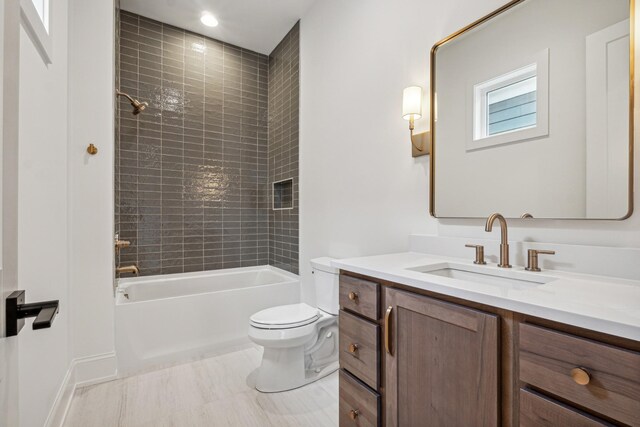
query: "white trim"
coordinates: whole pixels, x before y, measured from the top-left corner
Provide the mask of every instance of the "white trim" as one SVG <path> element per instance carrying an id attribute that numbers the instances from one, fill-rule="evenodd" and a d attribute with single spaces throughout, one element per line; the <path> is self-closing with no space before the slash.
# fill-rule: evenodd
<path id="1" fill-rule="evenodd" d="M 53 47 L 52 36 L 51 13 L 50 1 L 45 1 L 44 9 L 45 19 L 44 23 L 31 0 L 20 0 L 21 12 L 21 22 L 34 45 L 40 54 L 45 64 L 51 64 Z"/>
<path id="2" fill-rule="evenodd" d="M 117 378 L 117 360 L 115 351 L 103 354 L 76 359 L 73 362 L 75 387 L 83 387 L 112 380 Z"/>
<path id="3" fill-rule="evenodd" d="M 468 127 L 470 131 L 466 141 L 466 150 L 470 151 L 503 144 L 528 140 L 549 135 L 549 49 L 547 48 L 537 53 L 525 63 L 518 67 L 495 78 L 479 83 L 473 84 L 468 91 L 471 97 L 471 101 L 467 106 Z M 480 98 L 484 98 L 482 94 L 492 88 L 486 83 L 494 81 L 510 82 L 508 75 L 521 70 L 525 72 L 535 67 L 537 93 L 536 98 L 536 125 L 529 127 L 483 137 L 481 128 L 485 112 L 484 104 Z"/>
<path id="4" fill-rule="evenodd" d="M 72 380 L 73 376 L 73 362 L 72 362 L 63 380 L 47 418 L 44 424 L 45 427 L 54 427 L 63 426 L 65 418 L 70 406 L 75 389 L 75 385 Z"/>
<path id="5" fill-rule="evenodd" d="M 83 387 L 113 380 L 117 378 L 117 361 L 115 352 L 112 352 L 103 354 L 75 359 L 71 361 L 69 368 L 62 382 L 48 416 L 44 424 L 45 427 L 62 427 L 64 423 L 76 390 Z"/>

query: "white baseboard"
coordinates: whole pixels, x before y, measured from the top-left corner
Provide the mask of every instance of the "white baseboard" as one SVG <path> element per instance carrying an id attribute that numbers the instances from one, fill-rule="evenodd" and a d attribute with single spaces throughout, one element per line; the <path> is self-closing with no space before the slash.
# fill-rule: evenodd
<path id="1" fill-rule="evenodd" d="M 91 385 L 112 380 L 117 377 L 117 361 L 115 352 L 112 352 L 103 354 L 76 359 L 72 362 L 74 370 L 74 382 L 76 387 L 82 387 Z"/>
<path id="2" fill-rule="evenodd" d="M 73 361 L 72 361 L 60 387 L 57 394 L 48 416 L 44 424 L 45 427 L 61 427 L 63 424 L 72 399 L 75 388 L 75 384 L 72 380 L 73 374 Z"/>
<path id="3" fill-rule="evenodd" d="M 117 361 L 115 352 L 109 352 L 104 354 L 74 359 L 71 363 L 57 394 L 56 398 L 45 423 L 45 427 L 62 427 L 66 418 L 75 390 L 78 388 L 112 380 L 117 378 Z"/>

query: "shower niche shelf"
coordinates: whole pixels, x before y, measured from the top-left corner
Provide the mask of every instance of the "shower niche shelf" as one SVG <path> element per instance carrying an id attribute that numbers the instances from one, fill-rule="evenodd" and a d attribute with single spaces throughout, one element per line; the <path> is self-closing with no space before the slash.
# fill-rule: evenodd
<path id="1" fill-rule="evenodd" d="M 278 210 L 293 209 L 293 178 L 289 178 L 284 180 L 273 182 L 272 195 L 273 200 L 272 201 L 273 210 Z"/>

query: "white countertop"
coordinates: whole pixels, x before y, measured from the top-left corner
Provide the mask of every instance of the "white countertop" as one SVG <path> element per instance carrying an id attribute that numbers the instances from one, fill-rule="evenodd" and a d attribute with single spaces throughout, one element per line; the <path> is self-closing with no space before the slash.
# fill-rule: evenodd
<path id="1" fill-rule="evenodd" d="M 508 273 L 494 264 L 475 266 L 471 261 L 413 252 L 391 254 L 331 261 L 333 266 L 340 269 L 474 302 L 555 321 L 620 337 L 640 341 L 640 281 L 547 270 L 538 273 L 525 271 L 523 267 L 514 265 Z M 517 286 L 506 284 L 492 285 L 432 275 L 410 269 L 431 266 L 448 262 L 466 265 L 479 271 L 500 275 L 508 274 L 535 280 L 542 277 L 552 281 L 548 283 Z"/>

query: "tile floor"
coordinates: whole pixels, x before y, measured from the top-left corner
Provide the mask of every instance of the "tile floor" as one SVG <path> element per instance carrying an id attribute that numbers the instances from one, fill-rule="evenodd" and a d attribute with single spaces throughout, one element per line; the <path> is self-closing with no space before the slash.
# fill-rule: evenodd
<path id="1" fill-rule="evenodd" d="M 122 426 L 140 427 L 259 426 L 295 427 L 316 426 L 338 426 L 338 377 L 336 373 L 302 388 L 287 392 L 271 394 L 258 393 L 251 383 L 261 359 L 261 349 L 251 347 L 214 357 L 78 389 L 74 397 L 64 427 L 99 427 Z"/>

